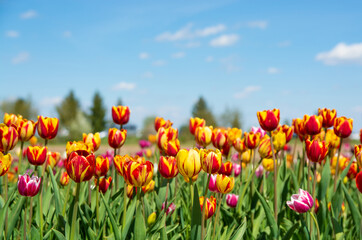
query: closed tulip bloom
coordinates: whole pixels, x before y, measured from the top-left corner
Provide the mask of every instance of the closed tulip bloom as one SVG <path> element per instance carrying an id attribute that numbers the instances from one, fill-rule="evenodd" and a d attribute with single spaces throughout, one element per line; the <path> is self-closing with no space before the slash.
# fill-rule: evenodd
<path id="1" fill-rule="evenodd" d="M 150 214 L 147 219 L 147 224 L 149 225 L 153 225 L 156 221 L 157 216 L 156 212 L 154 212 Z"/>
<path id="2" fill-rule="evenodd" d="M 261 158 L 272 158 L 272 151 L 271 147 L 270 138 L 268 135 L 265 135 L 261 140 L 259 146 L 258 151 Z"/>
<path id="3" fill-rule="evenodd" d="M 180 149 L 180 143 L 178 139 L 170 141 L 169 141 L 165 144 L 161 150 L 165 155 L 170 156 L 176 156 L 178 152 Z"/>
<path id="4" fill-rule="evenodd" d="M 256 133 L 260 133 L 260 138 L 262 138 L 266 135 L 266 131 L 264 131 L 261 127 L 257 127 L 253 126 L 251 129 L 252 132 Z"/>
<path id="5" fill-rule="evenodd" d="M 196 128 L 200 127 L 204 127 L 206 123 L 205 120 L 197 117 L 193 118 L 190 118 L 189 123 L 189 129 L 191 134 L 194 135 L 196 130 Z"/>
<path id="6" fill-rule="evenodd" d="M 228 161 L 226 162 L 221 164 L 221 166 L 218 172 L 220 174 L 226 175 L 229 176 L 232 174 L 233 165 L 232 162 Z"/>
<path id="7" fill-rule="evenodd" d="M 29 141 L 29 142 L 31 146 L 35 146 L 37 143 L 37 137 L 36 136 L 32 136 Z"/>
<path id="8" fill-rule="evenodd" d="M 155 181 L 153 180 L 151 180 L 147 185 L 142 187 L 142 191 L 145 193 L 152 192 L 154 189 L 155 185 Z"/>
<path id="9" fill-rule="evenodd" d="M 303 141 L 308 138 L 308 136 L 305 131 L 304 124 L 304 123 L 303 119 L 297 118 L 295 119 L 293 119 L 293 123 L 291 124 L 293 124 L 295 133 L 296 133 L 301 141 Z"/>
<path id="10" fill-rule="evenodd" d="M 38 116 L 38 120 L 37 129 L 38 133 L 41 138 L 50 140 L 51 139 L 55 138 L 57 134 L 59 125 L 59 120 L 56 118 L 51 118 L 40 116 Z"/>
<path id="11" fill-rule="evenodd" d="M 120 155 L 116 155 L 113 160 L 114 162 L 115 167 L 118 173 L 119 174 L 124 177 L 127 170 L 127 169 L 124 168 L 127 167 L 129 162 L 133 160 L 132 157 L 131 157 L 127 155 L 122 156 Z"/>
<path id="12" fill-rule="evenodd" d="M 131 161 L 128 163 L 126 177 L 128 182 L 134 186 L 136 187 L 140 187 L 148 185 L 150 181 L 151 181 L 153 176 L 154 168 L 153 164 L 151 162 L 147 161 L 146 162 L 144 158 L 139 157 L 137 161 Z"/>
<path id="13" fill-rule="evenodd" d="M 155 119 L 154 126 L 157 133 L 158 131 L 161 127 L 162 127 L 166 129 L 172 126 L 174 124 L 169 120 L 166 121 L 164 118 L 160 117 L 156 117 Z"/>
<path id="14" fill-rule="evenodd" d="M 134 187 L 134 186 L 127 184 L 127 190 L 126 188 L 127 192 L 127 197 L 130 199 L 132 199 L 134 194 L 133 194 L 134 192 L 134 188 L 137 194 L 137 188 Z"/>
<path id="15" fill-rule="evenodd" d="M 167 149 L 167 146 L 168 142 L 176 141 L 176 140 L 178 137 L 178 129 L 170 127 L 168 128 L 166 128 L 160 127 L 157 133 L 157 144 L 160 150 Z"/>
<path id="16" fill-rule="evenodd" d="M 233 145 L 234 141 L 238 138 L 241 138 L 242 134 L 242 130 L 238 128 L 229 128 L 228 131 L 227 136 L 228 134 L 228 141 L 229 145 Z"/>
<path id="17" fill-rule="evenodd" d="M 343 116 L 344 117 L 339 117 L 335 119 L 334 124 L 334 131 L 336 135 L 342 138 L 346 138 L 350 136 L 352 132 L 353 126 L 353 119 L 347 119 L 347 118 Z"/>
<path id="18" fill-rule="evenodd" d="M 35 146 L 36 147 L 29 146 L 27 149 L 27 156 L 29 163 L 33 165 L 38 166 L 42 165 L 46 160 L 47 158 L 47 147 Z"/>
<path id="19" fill-rule="evenodd" d="M 255 173 L 256 177 L 259 178 L 263 177 L 263 169 L 264 171 L 263 165 L 259 165 L 256 170 Z"/>
<path id="20" fill-rule="evenodd" d="M 233 166 L 234 176 L 236 177 L 240 174 L 241 170 L 241 168 L 240 164 L 235 164 L 234 162 Z"/>
<path id="21" fill-rule="evenodd" d="M 361 192 L 359 193 L 362 193 L 362 171 L 360 171 L 356 176 L 356 185 L 357 189 Z"/>
<path id="22" fill-rule="evenodd" d="M 320 163 L 326 156 L 328 152 L 328 145 L 323 141 L 314 140 L 310 141 L 308 138 L 305 143 L 306 143 L 306 152 L 309 160 L 313 162 L 317 162 Z"/>
<path id="23" fill-rule="evenodd" d="M 184 178 L 187 183 L 190 179 L 195 180 L 197 180 L 192 178 L 197 177 L 197 176 L 201 170 L 201 164 L 200 155 L 198 151 L 199 150 L 192 149 L 188 150 L 184 149 L 181 149 L 176 156 L 177 164 L 177 165 L 179 172 Z"/>
<path id="24" fill-rule="evenodd" d="M 218 192 L 218 190 L 216 184 L 216 179 L 217 175 L 216 174 L 212 174 L 210 177 L 210 179 L 208 189 L 212 192 Z"/>
<path id="25" fill-rule="evenodd" d="M 63 172 L 60 177 L 60 184 L 63 186 L 67 186 L 69 184 L 70 178 L 67 172 Z"/>
<path id="26" fill-rule="evenodd" d="M 274 163 L 273 159 L 269 158 L 264 158 L 262 161 L 262 165 L 265 170 L 271 172 L 275 171 L 274 170 Z"/>
<path id="27" fill-rule="evenodd" d="M 112 118 L 114 123 L 121 125 L 127 124 L 129 120 L 130 115 L 130 111 L 128 106 L 113 106 L 112 109 Z"/>
<path id="28" fill-rule="evenodd" d="M 81 150 L 88 151 L 86 152 L 90 153 L 92 152 L 92 148 L 91 146 L 87 144 L 82 141 L 68 141 L 66 145 L 66 153 L 68 158 L 70 154 L 75 151 Z"/>
<path id="29" fill-rule="evenodd" d="M 241 153 L 247 150 L 247 148 L 245 144 L 245 140 L 244 138 L 240 139 L 242 138 L 237 138 L 233 143 L 234 149 L 240 153 Z"/>
<path id="30" fill-rule="evenodd" d="M 357 167 L 357 162 L 352 162 L 352 163 L 347 173 L 347 177 L 350 179 L 354 179 L 356 177 L 358 170 L 357 172 L 358 165 Z"/>
<path id="31" fill-rule="evenodd" d="M 258 111 L 257 114 L 258 120 L 260 125 L 262 129 L 268 132 L 270 132 L 274 130 L 278 127 L 280 119 L 280 110 L 278 109 L 272 109 L 274 110 L 270 110 Z"/>
<path id="32" fill-rule="evenodd" d="M 225 146 L 223 145 L 228 144 L 228 132 L 224 129 L 217 128 L 213 130 L 212 135 L 212 143 L 214 146 L 214 147 L 219 149 L 220 150 Z"/>
<path id="33" fill-rule="evenodd" d="M 108 138 L 108 142 L 111 148 L 117 149 L 121 147 L 125 142 L 127 135 L 127 130 L 123 129 L 120 130 L 116 128 L 111 128 L 109 129 Z"/>
<path id="34" fill-rule="evenodd" d="M 36 124 L 33 121 L 24 119 L 20 119 L 18 122 L 18 129 L 17 129 L 20 141 L 24 142 L 29 140 L 34 136 L 36 128 Z"/>
<path id="35" fill-rule="evenodd" d="M 216 180 L 216 185 L 219 192 L 225 194 L 231 192 L 234 186 L 234 179 L 233 177 L 229 177 L 225 175 L 219 174 L 218 173 Z"/>
<path id="36" fill-rule="evenodd" d="M 207 173 L 212 174 L 214 174 L 218 172 L 221 166 L 221 162 L 222 156 L 221 152 L 217 149 L 216 150 L 206 149 L 200 149 L 200 156 L 202 169 Z"/>
<path id="37" fill-rule="evenodd" d="M 323 124 L 321 125 L 325 128 L 328 128 L 333 126 L 335 118 L 336 118 L 337 114 L 336 110 L 334 109 L 331 110 L 326 108 L 319 108 L 318 111 L 318 115 L 322 116 L 323 120 Z"/>
<path id="38" fill-rule="evenodd" d="M 56 166 L 60 159 L 60 153 L 58 152 L 52 152 L 48 151 L 47 154 L 47 165 L 51 167 L 52 169 Z"/>
<path id="39" fill-rule="evenodd" d="M 255 133 L 251 131 L 249 132 L 244 133 L 245 144 L 248 149 L 254 149 L 259 146 L 260 138 L 261 136 L 259 132 Z"/>
<path id="40" fill-rule="evenodd" d="M 206 198 L 205 204 L 206 206 L 206 210 L 207 211 L 203 210 L 204 197 L 202 195 L 199 199 L 201 209 L 201 213 L 204 214 L 205 214 L 205 219 L 212 217 L 215 212 L 216 208 L 216 198 L 215 198 L 212 196 L 209 197 L 211 198 Z"/>
<path id="41" fill-rule="evenodd" d="M 160 157 L 158 165 L 158 170 L 162 177 L 169 179 L 176 177 L 178 173 L 177 162 L 176 158 L 172 156 L 167 157 L 161 156 Z"/>
<path id="42" fill-rule="evenodd" d="M 0 176 L 2 176 L 6 174 L 9 170 L 13 159 L 10 153 L 9 153 L 5 155 L 1 152 L 0 153 Z"/>
<path id="43" fill-rule="evenodd" d="M 205 147 L 210 144 L 212 137 L 212 133 L 213 127 L 211 126 L 208 127 L 206 126 L 202 127 L 200 127 L 196 128 L 195 135 L 195 139 L 197 144 L 201 146 Z"/>
<path id="44" fill-rule="evenodd" d="M 99 156 L 97 158 L 96 156 L 96 161 L 95 176 L 98 178 L 106 175 L 109 169 L 109 159 L 107 157 Z"/>
<path id="45" fill-rule="evenodd" d="M 23 196 L 33 197 L 34 196 L 39 192 L 41 180 L 42 179 L 37 176 L 34 176 L 30 177 L 26 172 L 24 175 L 19 175 L 18 180 L 18 189 L 19 193 Z"/>
<path id="46" fill-rule="evenodd" d="M 239 196 L 235 194 L 227 194 L 226 197 L 226 202 L 229 207 L 234 208 L 237 206 Z"/>
<path id="47" fill-rule="evenodd" d="M 150 141 L 141 139 L 140 141 L 139 139 L 139 145 L 142 149 L 151 147 L 151 142 Z"/>
<path id="48" fill-rule="evenodd" d="M 326 135 L 326 142 L 329 146 L 330 147 L 335 149 L 339 148 L 340 144 L 340 137 L 339 137 L 335 134 L 333 129 L 328 129 Z"/>
<path id="49" fill-rule="evenodd" d="M 152 144 L 157 143 L 157 133 L 156 135 L 152 134 L 149 134 L 148 137 L 148 139 Z"/>
<path id="50" fill-rule="evenodd" d="M 0 124 L 0 151 L 4 153 L 9 151 L 13 149 L 17 143 L 18 141 L 18 133 L 16 129 L 12 126 L 8 127 L 8 126 L 4 124 Z"/>
<path id="51" fill-rule="evenodd" d="M 323 119 L 322 116 L 318 116 L 314 115 L 310 116 L 308 115 L 304 115 L 303 121 L 304 123 L 304 127 L 306 134 L 311 135 L 315 135 L 319 134 L 322 128 Z"/>
<path id="52" fill-rule="evenodd" d="M 109 187 L 111 182 L 112 182 L 112 177 L 107 177 L 109 178 L 103 177 L 99 179 L 99 192 L 103 192 L 101 193 L 105 194 Z"/>
<path id="53" fill-rule="evenodd" d="M 354 150 L 355 157 L 357 161 L 359 166 L 362 167 L 362 146 L 361 144 L 359 145 L 355 145 Z"/>
<path id="54" fill-rule="evenodd" d="M 251 149 L 249 150 L 248 150 L 242 153 L 240 156 L 241 161 L 246 164 L 250 162 L 254 155 L 253 151 Z"/>
<path id="55" fill-rule="evenodd" d="M 175 210 L 176 209 L 176 205 L 173 203 L 171 203 L 166 210 L 166 215 L 172 214 Z M 163 202 L 162 206 L 161 211 L 164 210 L 165 206 L 165 202 Z"/>
<path id="56" fill-rule="evenodd" d="M 78 183 L 81 182 L 90 180 L 93 176 L 95 171 L 96 166 L 96 162 L 94 154 L 88 152 L 83 150 L 79 150 L 71 153 L 67 159 L 65 161 L 65 167 L 70 178 L 76 182 Z"/>
<path id="57" fill-rule="evenodd" d="M 4 116 L 3 121 L 5 125 L 10 126 L 14 124 L 15 125 L 17 125 L 18 119 L 21 118 L 23 117 L 19 115 L 18 115 L 5 113 Z"/>
<path id="58" fill-rule="evenodd" d="M 286 143 L 289 143 L 293 136 L 294 131 L 294 127 L 293 126 L 283 125 L 281 126 L 279 126 L 277 130 L 279 130 L 277 131 L 281 130 L 285 133 L 286 139 Z"/>
<path id="59" fill-rule="evenodd" d="M 272 140 L 275 151 L 279 151 L 283 149 L 286 144 L 286 136 L 282 129 L 278 129 L 280 130 L 273 131 L 272 134 Z"/>
<path id="60" fill-rule="evenodd" d="M 298 212 L 299 213 L 304 213 L 308 211 L 313 207 L 314 203 L 314 201 L 311 195 L 307 191 L 300 189 L 299 188 L 299 193 L 297 194 L 292 195 L 291 200 L 292 201 L 287 201 L 287 205 L 294 211 Z"/>
<path id="61" fill-rule="evenodd" d="M 92 151 L 94 152 L 98 150 L 101 144 L 101 141 L 99 132 L 98 132 L 94 134 L 92 133 L 88 133 L 90 134 L 83 133 L 83 142 L 92 147 Z"/>

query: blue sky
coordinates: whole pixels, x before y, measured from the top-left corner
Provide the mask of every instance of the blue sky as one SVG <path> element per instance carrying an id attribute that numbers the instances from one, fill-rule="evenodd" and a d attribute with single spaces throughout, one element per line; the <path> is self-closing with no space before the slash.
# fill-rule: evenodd
<path id="1" fill-rule="evenodd" d="M 314 113 L 318 107 L 335 108 L 339 116 L 343 115 L 354 118 L 355 131 L 362 128 L 362 35 L 361 26 L 362 18 L 362 1 L 267 1 L 210 1 L 0 1 L 0 75 L 2 90 L 0 101 L 14 98 L 31 96 L 41 114 L 56 116 L 54 108 L 73 88 L 84 109 L 88 109 L 95 91 L 99 89 L 109 111 L 119 97 L 131 110 L 131 121 L 140 126 L 145 116 L 158 115 L 172 120 L 177 126 L 188 121 L 192 106 L 202 94 L 215 114 L 220 115 L 226 107 L 237 108 L 242 112 L 244 127 L 257 125 L 256 111 L 280 107 L 282 120 Z"/>

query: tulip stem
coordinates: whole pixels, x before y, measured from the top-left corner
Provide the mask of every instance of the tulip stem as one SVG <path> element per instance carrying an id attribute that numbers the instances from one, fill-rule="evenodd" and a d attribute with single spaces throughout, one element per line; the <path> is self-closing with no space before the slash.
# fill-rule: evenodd
<path id="1" fill-rule="evenodd" d="M 97 226 L 99 223 L 99 183 L 100 179 L 98 178 L 96 182 L 96 220 Z M 97 228 L 98 229 L 100 227 L 97 227 Z"/>
<path id="2" fill-rule="evenodd" d="M 208 174 L 207 183 L 205 187 L 204 194 L 203 207 L 201 215 L 202 215 L 201 218 L 202 216 L 201 225 L 201 239 L 204 239 L 205 222 L 206 206 L 205 206 L 207 195 L 208 187 L 210 182 L 211 176 L 211 174 Z"/>
<path id="3" fill-rule="evenodd" d="M 194 194 L 193 189 L 193 183 L 192 179 L 188 180 L 190 181 L 190 187 L 191 201 L 191 210 L 192 212 L 192 208 L 194 195 L 193 192 Z"/>
<path id="4" fill-rule="evenodd" d="M 252 198 L 254 190 L 254 174 L 253 174 L 251 179 L 250 194 L 249 192 L 250 198 L 250 203 L 252 202 Z M 251 149 L 250 152 L 250 159 L 252 159 L 251 166 L 252 164 L 252 168 L 253 170 L 256 166 L 255 165 L 255 153 L 253 149 Z M 252 210 L 251 215 L 251 219 L 250 217 L 251 223 L 251 225 L 253 225 L 254 217 L 254 213 Z"/>
<path id="5" fill-rule="evenodd" d="M 272 137 L 272 133 L 270 130 L 270 142 L 272 154 L 274 166 L 274 217 L 276 222 L 278 222 L 278 214 L 277 203 L 278 199 L 277 192 L 277 174 L 278 176 L 277 162 L 274 153 L 274 149 Z"/>
<path id="6" fill-rule="evenodd" d="M 29 214 L 29 229 L 31 230 L 32 221 L 32 217 L 33 203 L 33 198 L 30 198 Z"/>
<path id="7" fill-rule="evenodd" d="M 125 180 L 123 180 L 124 184 L 123 191 L 124 196 L 123 203 L 123 208 L 124 206 L 123 213 L 122 227 L 122 231 L 123 231 L 125 226 L 126 220 L 127 204 L 127 184 Z"/>
<path id="8" fill-rule="evenodd" d="M 291 167 L 294 171 L 294 161 L 296 150 L 297 145 L 298 137 L 297 137 L 294 142 L 293 152 L 292 155 L 292 160 Z"/>
<path id="9" fill-rule="evenodd" d="M 340 138 L 340 144 L 338 152 L 336 167 L 335 173 L 333 193 L 334 192 L 336 191 L 337 182 L 339 171 L 339 160 L 341 152 L 342 145 L 343 141 L 343 138 Z"/>
<path id="10" fill-rule="evenodd" d="M 314 221 L 315 225 L 316 225 L 317 233 L 317 239 L 320 240 L 320 232 L 318 223 L 314 215 L 310 210 L 309 213 Z"/>
<path id="11" fill-rule="evenodd" d="M 6 203 L 8 199 L 8 175 L 6 172 L 4 179 L 4 198 L 5 196 L 4 202 Z M 8 208 L 6 208 L 5 215 L 5 235 L 3 236 L 7 236 L 8 220 Z"/>
<path id="12" fill-rule="evenodd" d="M 40 235 L 42 239 L 43 237 L 43 213 L 42 198 L 43 186 L 44 186 L 43 182 L 46 183 L 46 181 L 44 181 L 44 176 L 45 168 L 44 166 L 41 170 L 41 181 L 40 185 L 39 202 L 39 208 L 40 224 Z M 47 143 L 47 139 L 45 139 L 45 144 Z"/>
<path id="13" fill-rule="evenodd" d="M 311 192 L 310 189 L 311 191 L 310 187 L 310 183 L 311 179 L 310 180 L 311 176 L 311 164 L 312 164 L 310 160 L 308 162 L 308 172 L 307 177 L 308 175 L 307 180 L 307 191 L 310 192 Z"/>
<path id="14" fill-rule="evenodd" d="M 222 200 L 223 194 L 222 196 L 219 192 L 217 198 L 218 203 L 216 215 L 214 225 L 212 238 L 210 239 L 215 239 L 216 227 L 216 226 L 218 222 L 218 218 L 220 210 Z"/>
<path id="15" fill-rule="evenodd" d="M 67 203 L 68 201 L 70 190 L 72 185 L 72 181 L 70 181 L 67 187 L 67 189 L 64 202 Z M 62 214 L 65 218 L 66 209 L 66 206 L 68 205 L 64 204 L 62 212 Z"/>
<path id="16" fill-rule="evenodd" d="M 167 184 L 166 189 L 165 200 L 164 211 L 166 215 L 167 209 L 167 202 L 169 187 L 169 179 L 167 179 Z M 165 227 L 166 225 L 166 220 L 165 222 Z"/>
<path id="17" fill-rule="evenodd" d="M 27 206 L 28 200 L 27 202 L 27 197 L 25 197 L 25 201 L 24 214 L 23 229 L 23 240 L 26 240 L 27 230 L 27 225 L 26 221 L 27 215 Z"/>
<path id="18" fill-rule="evenodd" d="M 240 189 L 242 185 L 242 174 L 243 170 L 242 165 L 241 152 L 240 155 L 240 178 L 239 176 L 240 180 Z"/>
<path id="19" fill-rule="evenodd" d="M 21 140 L 20 151 L 18 163 L 18 173 L 22 174 L 21 168 L 22 166 L 23 148 L 24 144 L 23 140 L 22 142 Z"/>
<path id="20" fill-rule="evenodd" d="M 73 227 L 71 229 L 70 240 L 74 240 L 75 238 L 75 231 L 77 219 L 78 203 L 79 199 L 80 187 L 80 183 L 77 183 L 75 199 L 74 204 L 72 218 L 71 226 Z"/>

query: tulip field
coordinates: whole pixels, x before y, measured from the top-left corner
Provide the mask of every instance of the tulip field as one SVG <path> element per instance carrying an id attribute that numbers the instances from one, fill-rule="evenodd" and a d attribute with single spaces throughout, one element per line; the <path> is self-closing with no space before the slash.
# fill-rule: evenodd
<path id="1" fill-rule="evenodd" d="M 128 123 L 131 112 L 127 106 L 112 106 L 112 118 L 117 127 L 109 129 L 107 138 L 101 139 L 99 133 L 85 133 L 76 140 L 62 143 L 63 151 L 55 152 L 51 141 L 57 137 L 60 121 L 56 118 L 39 116 L 33 120 L 26 119 L 19 115 L 5 113 L 0 129 L 0 239 L 136 239 L 234 239 L 362 239 L 362 132 L 353 128 L 353 120 L 337 114 L 336 110 L 318 109 L 318 115 L 305 115 L 293 120 L 292 126 L 280 125 L 280 109 L 258 111 L 255 115 L 260 125 L 251 129 L 226 128 L 221 126 L 211 126 L 203 119 L 197 117 L 189 119 L 189 131 L 194 137 L 192 144 L 180 142 L 177 129 L 171 121 L 156 116 L 154 124 L 155 132 L 146 139 L 139 139 L 139 152 L 126 152 L 127 140 L 127 130 L 123 127 Z M 352 131 L 360 132 L 360 141 L 351 139 Z M 100 145 L 107 146 L 108 150 L 101 152 Z"/>

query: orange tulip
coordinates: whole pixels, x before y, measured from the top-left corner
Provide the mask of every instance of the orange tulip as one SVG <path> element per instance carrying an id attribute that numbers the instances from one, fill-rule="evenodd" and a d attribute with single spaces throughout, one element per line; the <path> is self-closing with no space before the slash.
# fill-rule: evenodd
<path id="1" fill-rule="evenodd" d="M 214 174 L 218 172 L 221 166 L 221 162 L 222 156 L 221 152 L 217 149 L 216 150 L 206 149 L 200 149 L 200 156 L 202 169 L 206 172 L 210 174 Z"/>
<path id="2" fill-rule="evenodd" d="M 258 120 L 260 125 L 263 130 L 270 132 L 274 130 L 278 127 L 280 119 L 280 110 L 278 109 L 272 109 L 274 110 L 270 110 L 258 111 L 257 114 Z"/>
<path id="3" fill-rule="evenodd" d="M 26 151 L 28 160 L 30 164 L 37 166 L 42 165 L 45 161 L 47 158 L 47 147 L 35 146 L 36 147 L 29 146 Z"/>
<path id="4" fill-rule="evenodd" d="M 74 180 L 74 181 L 78 183 L 83 181 L 87 181 L 89 180 L 93 177 L 95 170 L 96 162 L 94 154 L 88 152 L 84 150 L 79 150 L 77 151 L 72 152 L 69 156 L 65 161 L 65 167 L 70 178 Z"/>
<path id="5" fill-rule="evenodd" d="M 92 133 L 87 134 L 83 133 L 83 142 L 92 147 L 92 151 L 94 152 L 98 150 L 101 144 L 101 141 L 99 133 L 98 132 L 94 134 Z"/>
<path id="6" fill-rule="evenodd" d="M 55 138 L 57 134 L 59 125 L 59 120 L 56 118 L 51 118 L 40 116 L 38 116 L 38 120 L 37 129 L 39 136 L 43 138 L 43 139 L 47 139 L 49 140 Z"/>
<path id="7" fill-rule="evenodd" d="M 155 119 L 154 126 L 157 133 L 158 131 L 161 127 L 162 127 L 166 129 L 172 126 L 174 124 L 169 120 L 166 121 L 164 118 L 160 117 L 156 117 Z"/>
<path id="8" fill-rule="evenodd" d="M 0 151 L 4 153 L 5 153 L 13 149 L 17 143 L 18 141 L 18 133 L 16 129 L 12 126 L 8 127 L 8 126 L 4 124 L 0 124 Z"/>
<path id="9" fill-rule="evenodd" d="M 127 135 L 127 130 L 123 129 L 120 130 L 116 128 L 110 128 L 108 134 L 108 142 L 111 147 L 115 149 L 122 147 L 125 142 Z"/>
<path id="10" fill-rule="evenodd" d="M 205 120 L 197 117 L 193 118 L 190 118 L 189 123 L 189 129 L 192 135 L 194 135 L 196 130 L 196 128 L 200 127 L 204 127 L 206 123 Z"/>
<path id="11" fill-rule="evenodd" d="M 176 177 L 178 173 L 177 162 L 176 158 L 172 156 L 168 157 L 160 156 L 159 162 L 158 165 L 158 170 L 161 175 L 162 176 L 167 179 L 170 179 Z"/>
<path id="12" fill-rule="evenodd" d="M 323 117 L 314 115 L 313 116 L 305 115 L 304 116 L 303 120 L 304 124 L 304 127 L 306 134 L 311 135 L 316 135 L 320 133 L 322 126 L 323 121 Z"/>
<path id="13" fill-rule="evenodd" d="M 112 118 L 114 123 L 121 125 L 127 124 L 129 120 L 130 115 L 130 111 L 128 106 L 113 106 L 112 109 Z"/>
<path id="14" fill-rule="evenodd" d="M 323 141 L 314 140 L 310 141 L 308 138 L 305 143 L 306 143 L 306 152 L 309 160 L 313 162 L 320 163 L 326 156 L 328 152 L 328 144 L 327 144 Z"/>
<path id="15" fill-rule="evenodd" d="M 204 198 L 202 195 L 199 199 L 201 210 L 202 213 L 205 213 L 205 219 L 212 217 L 215 212 L 216 208 L 216 197 L 215 199 L 212 195 L 210 198 L 206 198 L 205 205 L 206 203 L 206 211 L 203 210 Z"/>
<path id="16" fill-rule="evenodd" d="M 326 108 L 322 108 L 321 110 L 319 107 L 318 111 L 318 115 L 322 116 L 323 120 L 323 124 L 322 124 L 324 128 L 328 128 L 333 126 L 335 118 L 336 118 L 337 114 L 337 113 L 335 109 L 331 110 Z"/>
<path id="17" fill-rule="evenodd" d="M 353 126 L 353 119 L 347 119 L 347 118 L 343 116 L 344 117 L 339 117 L 335 119 L 334 124 L 334 131 L 336 135 L 342 138 L 346 138 L 350 136 L 352 132 Z"/>

